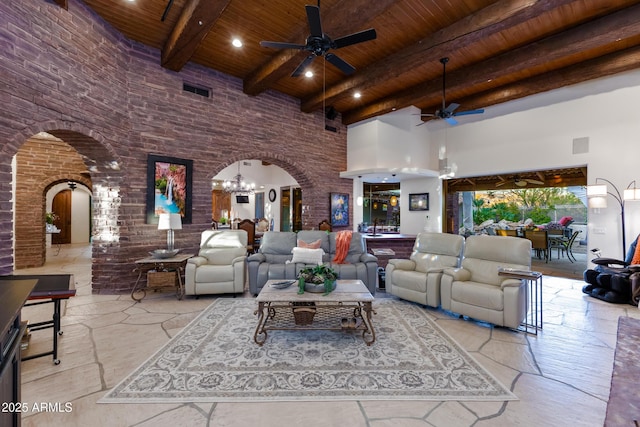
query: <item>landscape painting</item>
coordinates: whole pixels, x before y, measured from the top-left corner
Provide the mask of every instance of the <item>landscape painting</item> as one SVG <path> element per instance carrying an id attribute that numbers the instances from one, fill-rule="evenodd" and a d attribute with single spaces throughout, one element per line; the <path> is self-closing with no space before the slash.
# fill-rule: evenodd
<path id="1" fill-rule="evenodd" d="M 147 223 L 157 224 L 159 215 L 163 213 L 179 213 L 182 218 L 182 223 L 191 223 L 192 171 L 193 161 L 163 156 L 149 155 L 147 167 Z"/>

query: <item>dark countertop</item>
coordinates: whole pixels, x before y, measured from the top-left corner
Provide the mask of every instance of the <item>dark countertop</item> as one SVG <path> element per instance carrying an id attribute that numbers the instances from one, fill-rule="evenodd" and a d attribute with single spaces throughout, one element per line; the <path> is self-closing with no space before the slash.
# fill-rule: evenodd
<path id="1" fill-rule="evenodd" d="M 395 240 L 406 239 L 415 240 L 417 235 L 410 235 L 398 233 L 378 233 L 375 235 L 364 233 L 363 234 L 366 239 L 381 240 L 389 239 L 390 240 Z"/>
<path id="2" fill-rule="evenodd" d="M 19 314 L 25 302 L 37 283 L 37 279 L 28 279 L 20 280 L 12 279 L 10 280 L 3 280 L 0 284 L 0 301 L 2 301 L 2 310 L 0 310 L 0 326 L 2 329 L 1 337 L 3 341 L 13 326 L 13 322 Z"/>

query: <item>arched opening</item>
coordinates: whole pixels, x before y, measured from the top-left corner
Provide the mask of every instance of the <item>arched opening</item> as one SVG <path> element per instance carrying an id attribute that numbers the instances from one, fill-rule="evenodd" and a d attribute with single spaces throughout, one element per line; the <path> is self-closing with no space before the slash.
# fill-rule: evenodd
<path id="1" fill-rule="evenodd" d="M 19 144 L 11 157 L 12 208 L 9 214 L 2 213 L 4 221 L 12 226 L 12 246 L 0 249 L 0 256 L 10 256 L 12 270 L 41 266 L 47 261 L 47 248 L 53 244 L 78 243 L 92 244 L 95 254 L 95 246 L 104 244 L 106 228 L 112 236 L 117 228 L 118 205 L 110 204 L 115 209 L 101 209 L 108 197 L 115 200 L 118 196 L 119 163 L 102 141 L 86 135 L 92 132 L 87 130 L 79 131 L 64 129 L 56 129 L 54 125 L 52 129 L 38 129 Z M 65 232 L 63 236 L 57 236 L 64 233 L 48 232 L 47 218 L 53 216 L 54 227 Z M 111 191 L 102 191 L 105 187 Z"/>
<path id="2" fill-rule="evenodd" d="M 279 166 L 268 162 L 254 159 L 246 159 L 233 163 L 222 170 L 212 178 L 212 219 L 220 223 L 226 223 L 230 220 L 247 218 L 257 220 L 265 218 L 273 226 L 273 230 L 280 231 L 296 231 L 302 227 L 301 192 L 298 182 L 287 172 Z M 251 191 L 228 192 L 224 187 L 224 182 L 235 182 L 238 174 L 247 185 L 253 184 L 255 188 Z M 293 198 L 289 195 L 298 193 L 300 196 Z"/>

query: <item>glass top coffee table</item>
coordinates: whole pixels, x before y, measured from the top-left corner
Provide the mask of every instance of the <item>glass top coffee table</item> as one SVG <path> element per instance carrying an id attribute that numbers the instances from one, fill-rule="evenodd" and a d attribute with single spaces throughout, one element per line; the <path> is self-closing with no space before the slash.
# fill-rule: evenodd
<path id="1" fill-rule="evenodd" d="M 279 330 L 328 330 L 361 331 L 364 342 L 369 346 L 375 342 L 375 333 L 372 323 L 372 314 L 376 312 L 371 308 L 374 298 L 361 280 L 338 280 L 335 290 L 328 294 L 308 292 L 298 294 L 297 281 L 292 281 L 291 285 L 285 288 L 277 287 L 283 280 L 268 280 L 257 297 L 258 307 L 254 314 L 258 314 L 258 323 L 254 336 L 254 341 L 261 346 L 266 342 L 268 331 Z"/>

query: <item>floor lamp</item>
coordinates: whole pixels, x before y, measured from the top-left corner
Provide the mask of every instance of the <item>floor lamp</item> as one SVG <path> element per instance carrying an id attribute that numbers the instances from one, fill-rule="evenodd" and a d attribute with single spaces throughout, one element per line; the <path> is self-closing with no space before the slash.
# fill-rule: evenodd
<path id="1" fill-rule="evenodd" d="M 625 259 L 626 255 L 626 249 L 625 216 L 625 201 L 630 200 L 640 200 L 640 190 L 635 187 L 636 183 L 635 180 L 629 184 L 622 194 L 612 182 L 603 178 L 596 178 L 596 185 L 587 185 L 587 195 L 589 207 L 594 208 L 607 208 L 607 195 L 611 195 L 620 205 L 621 213 L 622 248 L 622 259 Z M 603 181 L 609 184 L 616 193 L 609 192 L 606 184 L 598 184 L 598 181 Z"/>

